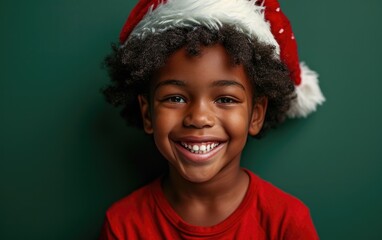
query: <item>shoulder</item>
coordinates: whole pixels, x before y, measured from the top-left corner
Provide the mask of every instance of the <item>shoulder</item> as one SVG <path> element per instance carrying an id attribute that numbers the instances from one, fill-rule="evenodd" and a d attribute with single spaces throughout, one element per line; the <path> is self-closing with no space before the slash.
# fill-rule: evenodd
<path id="1" fill-rule="evenodd" d="M 131 229 L 136 229 L 143 226 L 142 221 L 142 215 L 148 217 L 149 217 L 151 209 L 153 208 L 154 202 L 152 198 L 152 192 L 155 187 L 159 184 L 159 178 L 158 180 L 139 189 L 135 191 L 129 195 L 114 203 L 107 211 L 105 220 L 101 231 L 100 240 L 113 239 L 124 239 L 131 234 Z M 137 239 L 134 235 L 130 238 Z"/>
<path id="2" fill-rule="evenodd" d="M 143 213 L 147 213 L 152 208 L 154 204 L 154 200 L 152 194 L 153 190 L 160 184 L 160 179 L 155 180 L 155 181 L 136 190 L 127 196 L 123 198 L 112 204 L 107 211 L 106 215 L 109 221 L 114 222 L 129 222 L 129 219 L 137 219 L 136 217 L 141 215 Z"/>
<path id="3" fill-rule="evenodd" d="M 309 208 L 299 199 L 287 193 L 270 183 L 264 180 L 252 173 L 251 179 L 252 178 L 256 199 L 257 212 L 259 221 L 264 231 L 267 232 L 268 236 L 275 236 L 275 239 L 318 239 L 316 231 L 311 218 Z"/>
<path id="4" fill-rule="evenodd" d="M 256 181 L 256 190 L 259 203 L 266 211 L 274 213 L 281 212 L 279 213 L 293 211 L 297 215 L 306 214 L 310 211 L 302 201 L 288 193 L 280 189 L 269 182 L 260 178 L 254 174 L 254 181 Z"/>

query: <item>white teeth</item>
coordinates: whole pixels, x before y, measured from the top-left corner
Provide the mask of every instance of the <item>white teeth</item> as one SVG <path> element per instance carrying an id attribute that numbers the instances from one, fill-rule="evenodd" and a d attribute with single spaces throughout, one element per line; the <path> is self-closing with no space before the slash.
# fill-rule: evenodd
<path id="1" fill-rule="evenodd" d="M 182 142 L 181 141 L 181 145 L 190 151 L 190 152 L 200 154 L 206 153 L 212 150 L 217 146 L 220 144 L 218 143 L 213 143 L 206 145 L 207 144 L 199 145 L 194 144 L 196 145 L 189 144 Z"/>

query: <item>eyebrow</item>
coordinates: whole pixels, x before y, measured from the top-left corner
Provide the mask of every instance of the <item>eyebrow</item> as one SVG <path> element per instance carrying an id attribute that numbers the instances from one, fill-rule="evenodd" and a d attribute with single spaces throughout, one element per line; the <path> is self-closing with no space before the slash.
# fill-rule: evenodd
<path id="1" fill-rule="evenodd" d="M 211 85 L 212 87 L 216 87 L 231 86 L 236 86 L 244 90 L 245 90 L 245 87 L 240 83 L 236 81 L 232 80 L 216 80 L 218 81 L 214 81 Z"/>
<path id="2" fill-rule="evenodd" d="M 154 91 L 158 89 L 160 87 L 168 85 L 174 85 L 182 87 L 185 87 L 186 85 L 186 83 L 184 81 L 172 79 L 170 79 L 168 80 L 162 81 L 155 85 L 154 90 Z"/>
<path id="3" fill-rule="evenodd" d="M 242 89 L 243 90 L 245 90 L 245 87 L 240 83 L 236 81 L 232 80 L 218 80 L 216 81 L 215 81 L 209 86 L 214 87 L 235 86 L 236 86 Z M 163 86 L 169 85 L 173 85 L 177 86 L 184 87 L 186 86 L 186 82 L 180 80 L 170 79 L 168 80 L 166 80 L 162 81 L 155 85 L 154 90 L 154 91 Z"/>

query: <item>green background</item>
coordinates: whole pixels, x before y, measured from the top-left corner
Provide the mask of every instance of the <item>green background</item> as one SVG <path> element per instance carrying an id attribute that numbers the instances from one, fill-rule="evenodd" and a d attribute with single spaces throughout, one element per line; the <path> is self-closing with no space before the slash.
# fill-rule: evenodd
<path id="1" fill-rule="evenodd" d="M 99 232 L 106 209 L 112 203 L 153 178 L 160 168 L 151 141 L 142 132 L 126 127 L 117 110 L 105 103 L 99 89 L 108 82 L 105 70 L 101 68 L 102 59 L 110 50 L 110 43 L 117 40 L 119 31 L 135 1 L 119 0 L 53 0 L 19 1 L 1 0 L 0 5 L 0 192 L 0 239 L 95 239 Z M 260 141 L 250 139 L 244 154 L 243 165 L 279 187 L 303 200 L 310 208 L 317 229 L 322 239 L 382 239 L 382 176 L 380 172 L 382 167 L 381 125 L 382 121 L 381 42 L 382 2 L 377 0 L 355 1 L 344 0 L 330 1 L 309 1 L 285 0 L 280 2 L 292 23 L 299 44 L 300 58 L 320 74 L 321 87 L 328 101 L 307 119 L 290 120 Z"/>

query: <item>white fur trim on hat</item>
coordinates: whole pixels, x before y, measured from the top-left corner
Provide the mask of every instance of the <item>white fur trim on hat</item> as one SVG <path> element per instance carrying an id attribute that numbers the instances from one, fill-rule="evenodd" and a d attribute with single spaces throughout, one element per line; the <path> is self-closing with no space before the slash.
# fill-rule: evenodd
<path id="1" fill-rule="evenodd" d="M 316 111 L 317 106 L 322 104 L 326 100 L 322 93 L 319 87 L 318 82 L 318 74 L 310 69 L 308 67 L 304 62 L 300 62 L 301 76 L 301 84 L 295 87 L 295 91 L 298 97 L 291 102 L 291 106 L 287 114 L 289 118 L 301 117 L 305 117 L 312 112 Z"/>
<path id="2" fill-rule="evenodd" d="M 142 39 L 149 35 L 162 32 L 172 28 L 185 27 L 193 27 L 196 25 L 201 25 L 209 28 L 218 30 L 223 24 L 227 24 L 246 34 L 251 37 L 256 37 L 259 41 L 276 47 L 275 52 L 278 56 L 279 52 L 279 46 L 271 32 L 269 23 L 265 20 L 264 13 L 264 7 L 256 5 L 254 0 L 222 0 L 218 1 L 214 0 L 205 0 L 201 1 L 189 0 L 168 0 L 159 4 L 154 10 L 150 9 L 149 11 L 133 30 L 129 37 L 137 37 Z"/>

